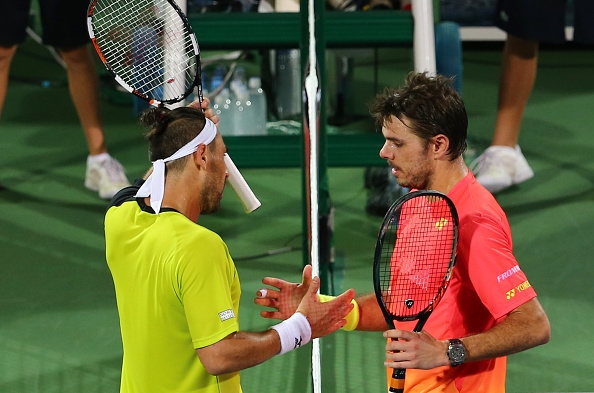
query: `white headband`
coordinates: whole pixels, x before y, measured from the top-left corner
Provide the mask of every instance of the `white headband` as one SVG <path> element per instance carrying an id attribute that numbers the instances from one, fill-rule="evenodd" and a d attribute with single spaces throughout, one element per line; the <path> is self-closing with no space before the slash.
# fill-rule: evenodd
<path id="1" fill-rule="evenodd" d="M 135 197 L 146 197 L 150 196 L 150 204 L 156 214 L 159 214 L 164 194 L 165 176 L 165 163 L 171 161 L 187 156 L 195 152 L 200 144 L 209 145 L 215 138 L 217 134 L 217 128 L 211 120 L 206 119 L 206 123 L 202 131 L 192 140 L 168 158 L 162 159 L 152 162 L 153 166 L 153 172 L 137 192 Z"/>

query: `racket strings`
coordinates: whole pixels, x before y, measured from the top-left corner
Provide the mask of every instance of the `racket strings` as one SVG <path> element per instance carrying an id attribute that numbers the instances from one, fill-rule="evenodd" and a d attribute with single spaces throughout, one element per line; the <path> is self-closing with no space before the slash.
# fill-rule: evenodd
<path id="1" fill-rule="evenodd" d="M 132 1 L 122 0 L 117 2 L 100 0 L 96 4 L 91 18 L 95 35 L 95 42 L 107 64 L 120 79 L 135 90 L 152 98 L 168 100 L 182 96 L 193 84 L 197 71 L 198 64 L 196 59 L 197 45 L 194 38 L 174 8 L 165 0 Z"/>
<path id="2" fill-rule="evenodd" d="M 406 202 L 387 227 L 382 247 L 380 266 L 380 285 L 384 301 L 390 313 L 401 318 L 413 318 L 430 307 L 442 292 L 449 277 L 455 239 L 455 224 L 448 204 L 443 200 L 429 200 L 425 197 L 411 199 Z"/>

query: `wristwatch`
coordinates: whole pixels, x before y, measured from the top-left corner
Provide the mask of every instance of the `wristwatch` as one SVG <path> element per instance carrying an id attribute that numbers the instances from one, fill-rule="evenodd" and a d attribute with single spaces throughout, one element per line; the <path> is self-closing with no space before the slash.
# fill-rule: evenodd
<path id="1" fill-rule="evenodd" d="M 460 339 L 450 339 L 447 354 L 451 364 L 451 366 L 455 367 L 464 363 L 466 356 L 466 349 Z"/>

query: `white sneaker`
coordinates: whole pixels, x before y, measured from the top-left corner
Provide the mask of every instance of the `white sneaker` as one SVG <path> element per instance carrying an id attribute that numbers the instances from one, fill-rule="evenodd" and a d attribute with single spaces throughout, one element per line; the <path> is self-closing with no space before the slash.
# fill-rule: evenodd
<path id="1" fill-rule="evenodd" d="M 85 187 L 93 191 L 99 191 L 99 196 L 103 199 L 111 199 L 120 189 L 131 185 L 127 178 L 123 167 L 118 161 L 111 156 L 107 155 L 106 157 L 100 160 L 87 160 L 86 176 L 85 181 Z"/>
<path id="2" fill-rule="evenodd" d="M 471 163 L 470 168 L 475 175 L 478 182 L 486 188 L 492 193 L 496 193 L 513 185 L 521 183 L 533 177 L 534 173 L 521 151 L 520 147 L 517 144 L 515 148 L 504 146 L 490 146 L 478 157 Z"/>

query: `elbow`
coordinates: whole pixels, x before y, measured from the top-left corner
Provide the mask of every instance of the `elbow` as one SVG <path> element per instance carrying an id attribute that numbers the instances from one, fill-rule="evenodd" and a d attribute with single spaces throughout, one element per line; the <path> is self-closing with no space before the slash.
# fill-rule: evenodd
<path id="1" fill-rule="evenodd" d="M 205 369 L 208 373 L 214 376 L 219 376 L 231 373 L 232 372 L 237 371 L 232 368 L 231 364 L 222 357 L 204 357 L 206 358 L 201 358 L 201 362 Z"/>
<path id="2" fill-rule="evenodd" d="M 211 352 L 207 354 L 203 353 L 201 357 L 200 349 L 197 349 L 198 356 L 205 370 L 210 374 L 214 376 L 219 376 L 233 372 L 238 370 L 233 370 L 230 362 L 223 356 L 218 356 L 217 352 L 213 353 Z"/>
<path id="3" fill-rule="evenodd" d="M 540 342 L 536 345 L 541 345 L 545 344 L 549 342 L 551 337 L 551 328 L 550 323 L 548 318 L 545 314 L 542 322 L 541 327 Z"/>
<path id="4" fill-rule="evenodd" d="M 536 298 L 535 298 L 519 307 L 510 315 L 515 323 L 512 328 L 513 329 L 522 331 L 521 335 L 521 342 L 516 343 L 524 350 L 548 343 L 551 337 L 551 328 L 548 316 Z"/>
<path id="5" fill-rule="evenodd" d="M 220 376 L 228 373 L 221 367 L 208 367 L 205 365 L 204 365 L 207 372 L 211 375 L 216 376 Z"/>
<path id="6" fill-rule="evenodd" d="M 551 328 L 549 319 L 545 312 L 541 308 L 541 311 L 533 322 L 532 326 L 534 327 L 532 333 L 534 347 L 545 344 L 549 342 L 551 337 Z"/>
<path id="7" fill-rule="evenodd" d="M 531 334 L 533 346 L 543 345 L 549 342 L 551 337 L 551 328 L 549 319 L 545 311 L 538 300 L 535 297 L 531 302 L 526 303 L 527 309 L 532 317 L 529 322 L 528 326 L 532 327 L 531 329 Z"/>
<path id="8" fill-rule="evenodd" d="M 231 369 L 221 362 L 208 362 L 204 363 L 205 362 L 202 363 L 206 371 L 210 374 L 214 376 L 220 376 L 226 374 L 228 374 L 233 371 Z"/>

